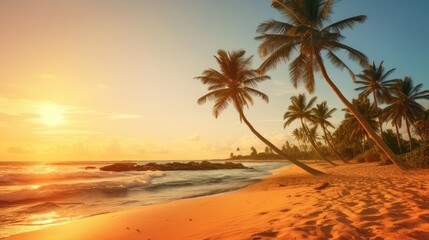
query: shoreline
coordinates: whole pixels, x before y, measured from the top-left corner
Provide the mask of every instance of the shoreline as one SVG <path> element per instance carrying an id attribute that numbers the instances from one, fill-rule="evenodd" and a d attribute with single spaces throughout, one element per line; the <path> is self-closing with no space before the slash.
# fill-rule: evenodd
<path id="1" fill-rule="evenodd" d="M 145 206 L 132 210 L 98 215 L 30 232 L 23 233 L 4 238 L 9 240 L 38 239 L 42 240 L 57 239 L 152 239 L 270 239 L 277 238 L 284 239 L 319 238 L 372 239 L 376 237 L 385 237 L 411 239 L 420 239 L 429 238 L 429 169 L 402 172 L 394 166 L 377 166 L 371 163 L 343 165 L 335 168 L 313 164 L 312 166 L 327 172 L 328 176 L 311 176 L 295 166 L 285 166 L 275 170 L 273 175 L 266 176 L 260 181 L 237 190 L 207 196 L 177 200 L 166 203 Z M 314 188 L 324 182 L 331 183 L 326 189 L 316 190 Z"/>

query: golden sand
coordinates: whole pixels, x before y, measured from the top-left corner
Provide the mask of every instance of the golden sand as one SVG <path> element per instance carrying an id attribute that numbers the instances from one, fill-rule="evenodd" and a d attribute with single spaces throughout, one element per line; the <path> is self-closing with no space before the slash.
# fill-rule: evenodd
<path id="1" fill-rule="evenodd" d="M 413 170 L 404 172 L 393 166 L 377 166 L 371 163 L 345 165 L 331 168 L 320 165 L 312 165 L 330 174 L 320 177 L 312 176 L 295 167 L 284 167 L 271 176 L 258 183 L 237 191 L 211 196 L 175 201 L 164 204 L 146 206 L 139 209 L 90 217 L 69 223 L 31 232 L 16 235 L 6 239 L 47 240 L 83 240 L 114 239 L 145 240 L 196 239 L 200 240 L 251 239 L 355 239 L 429 239 L 429 170 Z M 326 182 L 330 183 L 328 187 L 318 190 L 314 188 Z"/>

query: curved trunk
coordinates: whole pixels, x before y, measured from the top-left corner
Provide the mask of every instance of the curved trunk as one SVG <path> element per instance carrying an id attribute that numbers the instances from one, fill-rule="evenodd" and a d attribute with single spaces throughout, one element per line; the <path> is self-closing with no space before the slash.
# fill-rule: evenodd
<path id="1" fill-rule="evenodd" d="M 302 127 L 307 135 L 308 138 L 311 144 L 316 152 L 319 156 L 320 158 L 334 166 L 338 166 L 338 165 L 329 160 L 325 158 L 316 144 L 313 138 L 312 138 L 308 129 L 304 123 L 302 119 L 300 119 L 301 121 Z"/>
<path id="2" fill-rule="evenodd" d="M 409 139 L 409 143 L 410 153 L 412 150 L 413 146 L 412 142 L 412 138 L 410 130 L 410 124 L 408 120 L 406 119 L 405 119 L 407 130 L 408 135 Z"/>
<path id="3" fill-rule="evenodd" d="M 239 110 L 240 118 L 242 119 L 252 132 L 254 134 L 264 143 L 269 147 L 276 153 L 286 160 L 296 165 L 311 174 L 316 175 L 324 175 L 325 173 L 313 168 L 294 159 L 289 159 L 288 156 L 265 138 L 258 132 L 256 130 L 250 123 L 245 116 L 241 109 Z"/>
<path id="4" fill-rule="evenodd" d="M 396 131 L 397 137 L 397 142 L 399 150 L 399 151 L 402 155 L 402 146 L 399 133 L 399 129 L 397 124 L 395 124 Z"/>
<path id="5" fill-rule="evenodd" d="M 350 111 L 359 122 L 371 138 L 376 144 L 385 154 L 386 156 L 400 168 L 405 170 L 410 168 L 397 156 L 391 150 L 377 134 L 370 125 L 358 111 L 354 107 L 343 95 L 329 77 L 324 66 L 322 58 L 318 54 L 316 57 L 323 77 L 328 84 L 343 103 Z"/>
<path id="6" fill-rule="evenodd" d="M 379 122 L 380 135 L 383 140 L 383 134 L 382 123 L 380 117 L 380 113 L 377 102 L 376 97 L 376 95 L 374 91 L 373 93 L 374 103 L 377 110 L 378 124 Z"/>
<path id="7" fill-rule="evenodd" d="M 327 144 L 330 148 L 334 154 L 337 158 L 345 163 L 349 163 L 348 162 L 341 158 L 336 150 L 332 145 L 330 141 L 329 136 L 328 136 L 326 128 L 323 126 L 321 126 L 324 133 L 324 134 L 326 141 Z"/>

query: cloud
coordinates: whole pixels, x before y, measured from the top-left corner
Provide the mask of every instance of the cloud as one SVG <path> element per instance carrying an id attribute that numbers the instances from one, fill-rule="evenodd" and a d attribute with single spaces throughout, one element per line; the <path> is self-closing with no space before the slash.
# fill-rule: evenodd
<path id="1" fill-rule="evenodd" d="M 18 147 L 9 147 L 7 150 L 8 153 L 21 154 L 26 154 L 31 152 L 31 151 Z"/>
<path id="2" fill-rule="evenodd" d="M 4 122 L 5 123 L 10 122 L 15 123 L 18 121 L 23 121 L 31 119 L 35 119 L 40 117 L 40 115 L 33 113 L 23 113 L 15 114 L 1 113 L 0 111 L 0 121 Z"/>
<path id="3" fill-rule="evenodd" d="M 142 115 L 128 114 L 115 114 L 110 116 L 109 117 L 109 118 L 114 119 L 122 120 L 123 119 L 139 119 L 144 117 Z"/>
<path id="4" fill-rule="evenodd" d="M 195 142 L 200 141 L 200 134 L 198 133 L 196 133 L 188 137 L 181 139 L 183 141 L 188 141 Z"/>

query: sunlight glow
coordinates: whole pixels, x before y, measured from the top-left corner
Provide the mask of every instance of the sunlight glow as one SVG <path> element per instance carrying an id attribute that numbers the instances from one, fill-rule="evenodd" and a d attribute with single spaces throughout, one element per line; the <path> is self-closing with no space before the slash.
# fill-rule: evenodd
<path id="1" fill-rule="evenodd" d="M 31 224 L 40 225 L 50 224 L 56 222 L 60 216 L 54 211 L 50 212 L 41 214 L 33 215 L 30 217 L 28 218 L 31 220 Z"/>
<path id="2" fill-rule="evenodd" d="M 65 122 L 64 116 L 65 110 L 62 106 L 56 104 L 50 103 L 42 105 L 39 109 L 40 119 L 42 123 L 48 126 L 59 126 L 64 124 Z"/>

